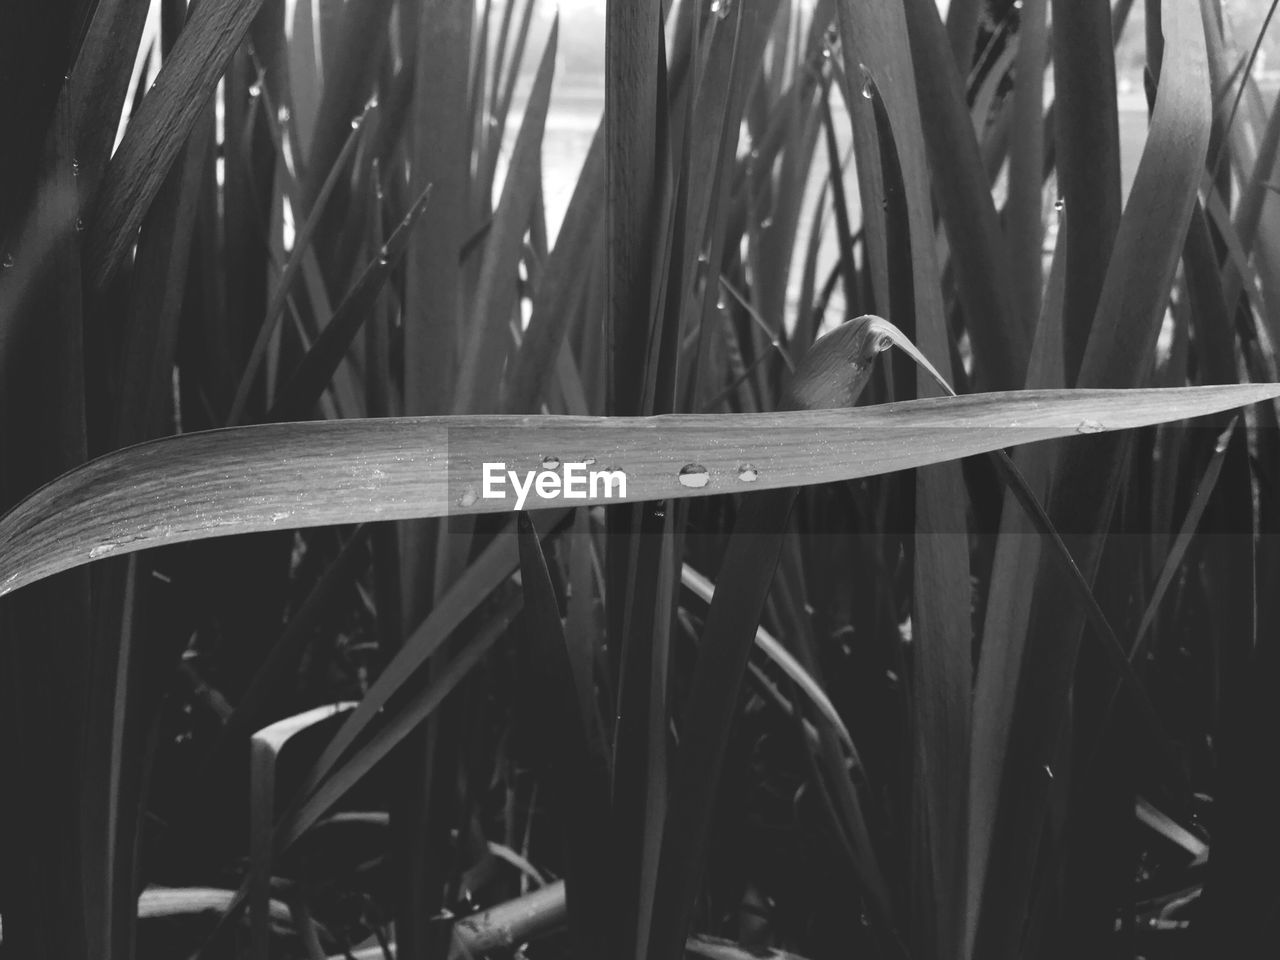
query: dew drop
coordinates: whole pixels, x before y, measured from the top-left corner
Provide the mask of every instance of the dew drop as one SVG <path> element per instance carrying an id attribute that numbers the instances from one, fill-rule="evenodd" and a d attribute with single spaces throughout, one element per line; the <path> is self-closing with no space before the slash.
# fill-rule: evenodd
<path id="1" fill-rule="evenodd" d="M 366 102 L 364 108 L 365 112 L 378 108 L 379 104 L 379 100 L 377 92 L 375 91 Z"/>
<path id="2" fill-rule="evenodd" d="M 542 467 L 547 470 L 556 470 L 560 465 L 561 461 L 556 455 L 545 455 L 542 460 Z"/>
<path id="3" fill-rule="evenodd" d="M 871 100 L 873 96 L 874 81 L 870 72 L 865 65 L 860 65 L 862 76 L 861 96 L 865 99 Z"/>
<path id="4" fill-rule="evenodd" d="M 352 118 L 350 122 L 350 126 L 353 131 L 357 130 L 361 127 L 363 120 L 363 115 L 359 115 Z"/>
<path id="5" fill-rule="evenodd" d="M 15 258 L 11 252 L 7 252 L 4 256 L 0 264 L 5 270 L 13 267 L 15 263 Z"/>
<path id="6" fill-rule="evenodd" d="M 85 228 L 85 224 L 82 218 L 77 217 L 75 223 L 75 228 L 76 232 L 82 232 Z"/>
<path id="7" fill-rule="evenodd" d="M 769 230 L 773 225 L 774 221 L 771 215 L 762 219 L 760 223 L 760 228 L 763 230 Z"/>
<path id="8" fill-rule="evenodd" d="M 742 482 L 750 483 L 758 480 L 759 476 L 759 472 L 757 468 L 750 463 L 745 463 L 739 466 L 738 473 L 738 479 Z"/>
<path id="9" fill-rule="evenodd" d="M 104 543 L 91 548 L 89 555 L 90 560 L 106 556 L 112 553 L 117 549 L 117 545 L 113 543 Z"/>
<path id="10" fill-rule="evenodd" d="M 703 488 L 709 483 L 709 473 L 703 465 L 696 463 L 690 463 L 680 469 L 678 479 L 681 485 L 691 488 Z"/>
<path id="11" fill-rule="evenodd" d="M 247 92 L 251 99 L 256 99 L 261 95 L 262 89 L 260 82 L 255 82 L 250 85 Z"/>
<path id="12" fill-rule="evenodd" d="M 1084 434 L 1094 434 L 1102 432 L 1107 428 L 1103 424 L 1095 420 L 1083 420 L 1077 427 L 1077 433 Z"/>
<path id="13" fill-rule="evenodd" d="M 73 177 L 78 175 L 80 168 L 80 164 L 78 159 L 73 158 L 71 162 L 71 170 Z"/>
<path id="14" fill-rule="evenodd" d="M 583 466 L 591 466 L 597 463 L 596 458 L 592 457 L 590 458 L 586 458 L 583 462 Z"/>
<path id="15" fill-rule="evenodd" d="M 732 4 L 731 0 L 713 0 L 710 6 L 710 12 L 715 15 L 718 19 L 723 20 L 728 17 Z"/>
<path id="16" fill-rule="evenodd" d="M 1053 771 L 1051 767 L 1047 764 L 1042 767 L 1046 776 L 1049 780 L 1053 780 L 1055 776 Z"/>
<path id="17" fill-rule="evenodd" d="M 290 110 L 287 106 L 281 105 L 277 111 L 277 120 L 279 124 L 284 125 L 290 122 L 291 116 Z"/>
<path id="18" fill-rule="evenodd" d="M 709 255 L 704 250 L 698 254 L 695 266 L 695 290 L 697 294 L 701 295 L 705 287 L 706 279 L 709 268 Z"/>
<path id="19" fill-rule="evenodd" d="M 384 266 L 388 265 L 389 261 L 389 253 L 388 249 L 385 245 L 380 248 L 378 259 L 379 265 Z"/>
<path id="20" fill-rule="evenodd" d="M 475 488 L 469 484 L 464 490 L 458 501 L 459 506 L 464 507 L 468 507 L 472 506 L 477 502 L 478 498 Z"/>
<path id="21" fill-rule="evenodd" d="M 1065 209 L 1065 201 L 1062 197 L 1058 197 L 1054 204 L 1054 210 L 1060 213 Z"/>

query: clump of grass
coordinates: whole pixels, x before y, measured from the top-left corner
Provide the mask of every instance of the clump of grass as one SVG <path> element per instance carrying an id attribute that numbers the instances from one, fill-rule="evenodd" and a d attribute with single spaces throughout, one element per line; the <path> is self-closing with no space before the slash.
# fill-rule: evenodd
<path id="1" fill-rule="evenodd" d="M 20 957 L 532 955 L 542 957 L 1014 957 L 1051 952 L 1157 957 L 1267 953 L 1277 943 L 1275 789 L 1277 473 L 1280 221 L 1273 193 L 1280 111 L 1253 71 L 1275 3 L 1247 35 L 1215 1 L 950 4 L 780 0 L 605 4 L 601 117 L 557 230 L 549 222 L 546 161 L 573 12 L 526 0 L 460 2 L 107 1 L 0 13 L 7 142 L 0 178 L 0 765 L 0 944 Z M 626 495 L 496 501 L 480 495 L 486 461 L 534 471 L 578 462 L 626 472 Z M 1115 43 L 1142 31 L 1150 122 L 1131 184 L 1122 176 Z"/>

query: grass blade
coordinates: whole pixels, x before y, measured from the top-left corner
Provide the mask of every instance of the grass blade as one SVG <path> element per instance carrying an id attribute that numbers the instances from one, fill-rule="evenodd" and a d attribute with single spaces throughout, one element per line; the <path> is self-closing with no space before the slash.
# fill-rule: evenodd
<path id="1" fill-rule="evenodd" d="M 1121 214 L 1120 166 L 1114 55 L 1111 41 L 1111 14 L 1106 0 L 1083 0 L 1079 3 L 1054 3 L 1053 49 L 1056 98 L 1054 108 L 1056 131 L 1054 140 L 1060 196 L 1065 209 L 1066 267 L 1063 338 L 1066 385 L 1075 385 L 1112 256 Z"/>
<path id="2" fill-rule="evenodd" d="M 920 400 L 855 409 L 713 416 L 680 414 L 648 418 L 535 417 L 510 416 L 382 419 L 273 424 L 196 433 L 154 441 L 104 455 L 44 486 L 0 519 L 0 595 L 92 560 L 164 544 L 271 529 L 513 510 L 516 497 L 479 498 L 482 468 L 499 450 L 510 468 L 539 468 L 550 449 L 622 469 L 627 476 L 626 496 L 589 495 L 577 505 L 705 496 L 742 489 L 741 464 L 756 467 L 755 489 L 774 489 L 877 475 L 1056 437 L 1136 427 L 1206 415 L 1280 396 L 1280 384 L 1240 384 L 1151 390 L 1027 391 Z M 706 466 L 709 482 L 700 488 L 680 483 L 680 469 L 690 462 Z M 528 508 L 550 508 L 563 502 L 534 493 Z"/>
<path id="3" fill-rule="evenodd" d="M 604 858 L 607 839 L 609 799 L 607 757 L 598 749 L 602 746 L 586 727 L 587 719 L 581 711 L 573 668 L 556 599 L 539 536 L 527 514 L 518 514 L 520 564 L 529 652 L 528 667 L 538 693 L 537 741 L 545 746 L 545 762 L 554 792 L 553 800 L 564 813 L 567 872 L 566 883 L 571 939 L 585 957 L 597 954 L 607 940 L 605 886 L 608 865 Z"/>
<path id="4" fill-rule="evenodd" d="M 1007 389 L 1023 382 L 1030 345 L 1026 324 L 1016 319 L 1009 285 L 1001 268 L 1009 261 L 965 99 L 962 79 L 947 51 L 947 38 L 935 4 L 927 0 L 907 0 L 905 7 L 920 98 L 920 110 L 938 207 L 949 241 L 957 288 L 973 343 L 978 381 L 996 389 Z"/>
<path id="5" fill-rule="evenodd" d="M 628 416 L 640 413 L 644 367 L 649 337 L 651 258 L 656 200 L 654 147 L 657 142 L 657 91 L 659 33 L 662 29 L 659 6 L 653 2 L 627 3 L 613 1 L 606 6 L 606 59 L 611 65 L 606 77 L 605 133 L 607 198 L 606 221 L 607 330 L 612 353 L 609 412 Z"/>
<path id="6" fill-rule="evenodd" d="M 298 801 L 278 822 L 275 831 L 275 844 L 278 851 L 286 849 L 399 744 L 424 722 L 475 666 L 507 629 L 519 608 L 519 601 L 507 601 L 446 665 L 389 717 L 315 788 L 315 792 L 307 796 L 300 796 Z"/>
<path id="7" fill-rule="evenodd" d="M 1010 279 L 1013 287 L 1013 322 L 1024 324 L 1030 333 L 1040 315 L 1043 272 L 1042 174 L 1044 149 L 1043 90 L 1044 68 L 1048 52 L 1046 0 L 1024 0 L 1020 22 L 1009 156 L 1009 191 L 1004 213 L 1006 224 Z"/>
<path id="8" fill-rule="evenodd" d="M 598 248 L 605 197 L 605 180 L 603 127 L 599 127 L 593 139 L 555 244 L 533 296 L 530 322 L 508 377 L 504 407 L 509 412 L 536 412 L 538 402 L 546 388 L 545 381 L 567 333 L 573 304 L 582 294 L 583 264 L 592 264 L 591 250 Z"/>
<path id="9" fill-rule="evenodd" d="M 856 753 L 851 735 L 836 709 L 820 685 L 783 645 L 762 627 L 758 627 L 755 636 L 755 646 L 782 671 L 808 699 L 817 713 L 823 717 L 839 737 L 842 745 L 851 754 Z M 683 585 L 705 603 L 710 605 L 716 588 L 713 583 L 686 563 L 682 568 L 681 577 Z"/>
<path id="10" fill-rule="evenodd" d="M 968 613 L 971 606 L 963 480 L 954 464 L 921 472 L 915 479 L 912 617 L 918 652 L 912 679 L 911 707 L 913 724 L 910 894 L 913 946 L 918 950 L 948 954 L 957 952 L 963 936 L 965 889 L 963 838 L 967 828 L 967 797 L 971 640 Z M 931 352 L 949 374 L 949 349 L 937 315 L 927 312 L 938 292 L 936 285 L 927 286 L 905 266 L 916 259 L 916 231 L 923 228 L 919 200 L 913 204 L 899 134 L 903 129 L 891 120 L 887 102 L 873 76 L 865 78 L 874 114 L 885 195 L 885 226 L 890 310 L 914 331 L 922 348 L 910 347 L 917 369 L 895 364 L 895 387 L 910 396 L 949 391 L 948 378 L 923 357 Z"/>
<path id="11" fill-rule="evenodd" d="M 44 786 L 38 791 L 5 791 L 0 827 L 7 865 L 4 887 L 5 951 L 25 955 L 96 956 L 109 950 L 113 912 L 115 837 L 104 830 L 116 799 L 105 775 L 86 785 L 80 760 L 90 745 L 100 748 L 95 758 L 107 771 L 117 762 L 110 725 L 103 726 L 115 699 L 116 680 L 110 655 L 94 657 L 90 578 L 82 574 L 63 577 L 0 605 L 0 699 L 5 735 L 0 744 L 7 770 L 23 770 Z M 79 235 L 74 231 L 73 140 L 66 109 L 58 110 L 42 149 L 43 184 L 32 204 L 34 230 L 46 234 L 47 250 L 40 264 L 32 264 L 31 285 L 22 301 L 0 314 L 0 504 L 8 506 L 63 470 L 83 463 L 87 452 L 85 369 Z M 71 876 L 78 877 L 93 902 L 61 894 Z"/>
<path id="12" fill-rule="evenodd" d="M 177 345 L 179 319 L 189 271 L 200 179 L 206 175 L 214 124 L 202 121 L 193 133 L 182 156 L 171 171 L 143 225 L 134 265 L 135 278 L 128 322 L 123 333 L 123 364 L 111 446 L 122 446 L 170 433 L 164 414 L 171 404 L 173 363 Z"/>
<path id="13" fill-rule="evenodd" d="M 671 818 L 664 837 L 654 924 L 656 956 L 670 955 L 686 937 L 702 873 L 720 775 L 749 655 L 779 559 L 796 490 L 784 489 L 746 497 L 739 513 L 718 576 L 720 603 L 713 595 L 685 713 L 680 726 L 681 745 L 672 789 Z M 861 318 L 820 339 L 803 359 L 789 391 L 789 405 L 803 409 L 822 409 L 835 404 L 851 407 L 870 379 L 872 362 L 886 343 L 869 318 Z M 882 915 L 888 914 L 888 893 L 869 846 L 862 844 L 857 851 L 862 880 Z"/>
<path id="14" fill-rule="evenodd" d="M 1209 130 L 1208 75 L 1198 5 L 1188 0 L 1167 6 L 1163 22 L 1168 42 L 1166 63 L 1177 63 L 1177 69 L 1164 71 L 1147 144 L 1120 228 L 1079 377 L 1081 385 L 1134 385 L 1147 376 L 1181 246 L 1165 245 L 1156 257 L 1140 238 L 1154 236 L 1184 236 L 1195 202 Z M 1066 707 L 1066 692 L 1079 646 L 1084 612 L 1060 586 L 1059 575 L 1042 556 L 1014 709 L 975 948 L 976 955 L 1009 956 L 1017 951 L 1032 877 L 1036 841 L 1044 821 L 1049 789 L 1041 770 L 1053 753 Z M 1060 464 L 1050 514 L 1059 530 L 1078 535 L 1071 550 L 1089 583 L 1096 574 L 1124 457 L 1124 442 L 1110 438 L 1083 449 L 1077 444 Z"/>
<path id="15" fill-rule="evenodd" d="M 266 419 L 276 422 L 304 418 L 309 415 L 344 358 L 389 276 L 399 265 L 407 250 L 412 232 L 428 205 L 432 190 L 430 185 L 418 198 L 364 271 L 281 390 Z"/>
<path id="16" fill-rule="evenodd" d="M 85 269 L 87 288 L 98 295 L 127 255 L 144 216 L 187 137 L 214 92 L 217 81 L 262 4 L 262 0 L 208 0 L 195 6 L 171 53 L 126 130 L 124 138 L 108 164 L 100 191 L 87 218 L 88 230 L 85 246 Z"/>
<path id="17" fill-rule="evenodd" d="M 143 37 L 150 5 L 126 0 L 105 0 L 96 4 L 75 61 L 66 93 L 74 132 L 82 197 L 92 197 L 109 159 L 117 132 L 118 123 L 128 92 L 133 66 L 133 57 L 127 54 L 136 51 Z"/>
<path id="18" fill-rule="evenodd" d="M 293 283 L 308 257 L 315 256 L 312 244 L 317 229 L 326 210 L 326 203 L 355 153 L 371 105 L 366 105 L 365 111 L 351 130 L 295 238 L 293 247 L 278 280 L 236 390 L 227 419 L 227 425 L 234 426 L 241 422 L 252 386 L 257 376 L 271 338 L 277 328 Z"/>
<path id="19" fill-rule="evenodd" d="M 308 182 L 304 183 L 303 209 L 296 213 L 309 214 L 324 179 L 333 168 L 350 132 L 350 122 L 360 115 L 372 93 L 376 72 L 388 46 L 388 20 L 393 4 L 392 0 L 368 0 L 362 4 L 339 4 L 339 22 L 333 25 L 342 41 L 331 46 L 336 56 L 324 62 L 321 100 L 316 112 L 307 160 Z M 429 19 L 434 13 L 423 11 L 422 19 Z"/>
<path id="20" fill-rule="evenodd" d="M 477 293 L 468 326 L 459 375 L 460 388 L 454 402 L 453 413 L 488 412 L 496 406 L 500 381 L 482 372 L 502 368 L 510 341 L 510 319 L 516 303 L 517 263 L 521 254 L 523 237 L 530 224 L 541 171 L 541 149 L 557 50 L 558 21 L 554 21 L 513 150 L 503 192 L 487 236 L 477 282 Z"/>
<path id="21" fill-rule="evenodd" d="M 1160 605 L 1182 562 L 1204 514 L 1205 509 L 1215 488 L 1227 453 L 1229 441 L 1237 426 L 1238 418 L 1234 418 L 1218 438 L 1208 464 L 1193 497 L 1176 538 L 1169 552 L 1135 633 L 1128 654 L 1131 663 L 1136 662 L 1142 650 L 1145 637 L 1159 611 Z"/>

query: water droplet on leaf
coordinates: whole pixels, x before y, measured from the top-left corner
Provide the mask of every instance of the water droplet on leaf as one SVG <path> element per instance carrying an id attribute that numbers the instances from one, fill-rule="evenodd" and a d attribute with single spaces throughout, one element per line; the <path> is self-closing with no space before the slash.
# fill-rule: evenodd
<path id="1" fill-rule="evenodd" d="M 286 106 L 282 105 L 278 108 L 277 115 L 278 124 L 285 125 L 291 120 L 291 114 L 289 108 Z"/>
<path id="2" fill-rule="evenodd" d="M 542 466 L 544 469 L 551 470 L 557 469 L 560 465 L 561 461 L 556 455 L 545 455 L 542 460 Z"/>
<path id="3" fill-rule="evenodd" d="M 715 15 L 718 19 L 723 20 L 727 18 L 730 12 L 732 0 L 713 0 L 710 6 L 710 12 Z"/>
<path id="4" fill-rule="evenodd" d="M 89 555 L 90 560 L 105 556 L 113 552 L 117 549 L 117 545 L 113 543 L 104 543 L 91 548 Z"/>
<path id="5" fill-rule="evenodd" d="M 11 252 L 4 254 L 3 260 L 0 263 L 4 269 L 8 269 L 14 266 L 15 262 L 15 258 Z"/>
<path id="6" fill-rule="evenodd" d="M 457 503 L 462 507 L 469 507 L 473 505 L 477 502 L 478 498 L 475 488 L 469 484 L 464 490 Z"/>
<path id="7" fill-rule="evenodd" d="M 1054 209 L 1059 212 L 1062 212 L 1065 208 L 1065 201 L 1062 197 L 1058 197 L 1054 204 Z"/>
<path id="8" fill-rule="evenodd" d="M 250 85 L 247 92 L 251 99 L 255 99 L 259 97 L 262 91 L 261 85 L 259 82 L 255 82 Z"/>
<path id="9" fill-rule="evenodd" d="M 709 269 L 709 255 L 704 251 L 698 254 L 695 266 L 695 273 L 694 277 L 695 285 L 695 292 L 700 296 L 705 288 L 707 274 Z"/>
<path id="10" fill-rule="evenodd" d="M 1082 420 L 1076 429 L 1079 434 L 1095 434 L 1105 431 L 1106 427 L 1101 423 L 1095 420 Z"/>
<path id="11" fill-rule="evenodd" d="M 862 76 L 862 81 L 861 94 L 864 99 L 872 100 L 874 87 L 874 81 L 870 72 L 865 65 L 860 65 Z"/>
<path id="12" fill-rule="evenodd" d="M 71 162 L 71 171 L 73 176 L 78 176 L 80 168 L 80 164 L 78 160 L 73 158 Z"/>
<path id="13" fill-rule="evenodd" d="M 82 218 L 77 217 L 75 223 L 75 228 L 76 232 L 82 232 L 85 228 L 85 224 Z"/>
<path id="14" fill-rule="evenodd" d="M 756 467 L 748 463 L 740 465 L 738 472 L 738 480 L 749 483 L 758 480 L 759 472 Z"/>
<path id="15" fill-rule="evenodd" d="M 680 469 L 678 479 L 681 485 L 691 488 L 703 488 L 709 483 L 709 473 L 703 465 L 696 463 L 690 463 Z"/>

